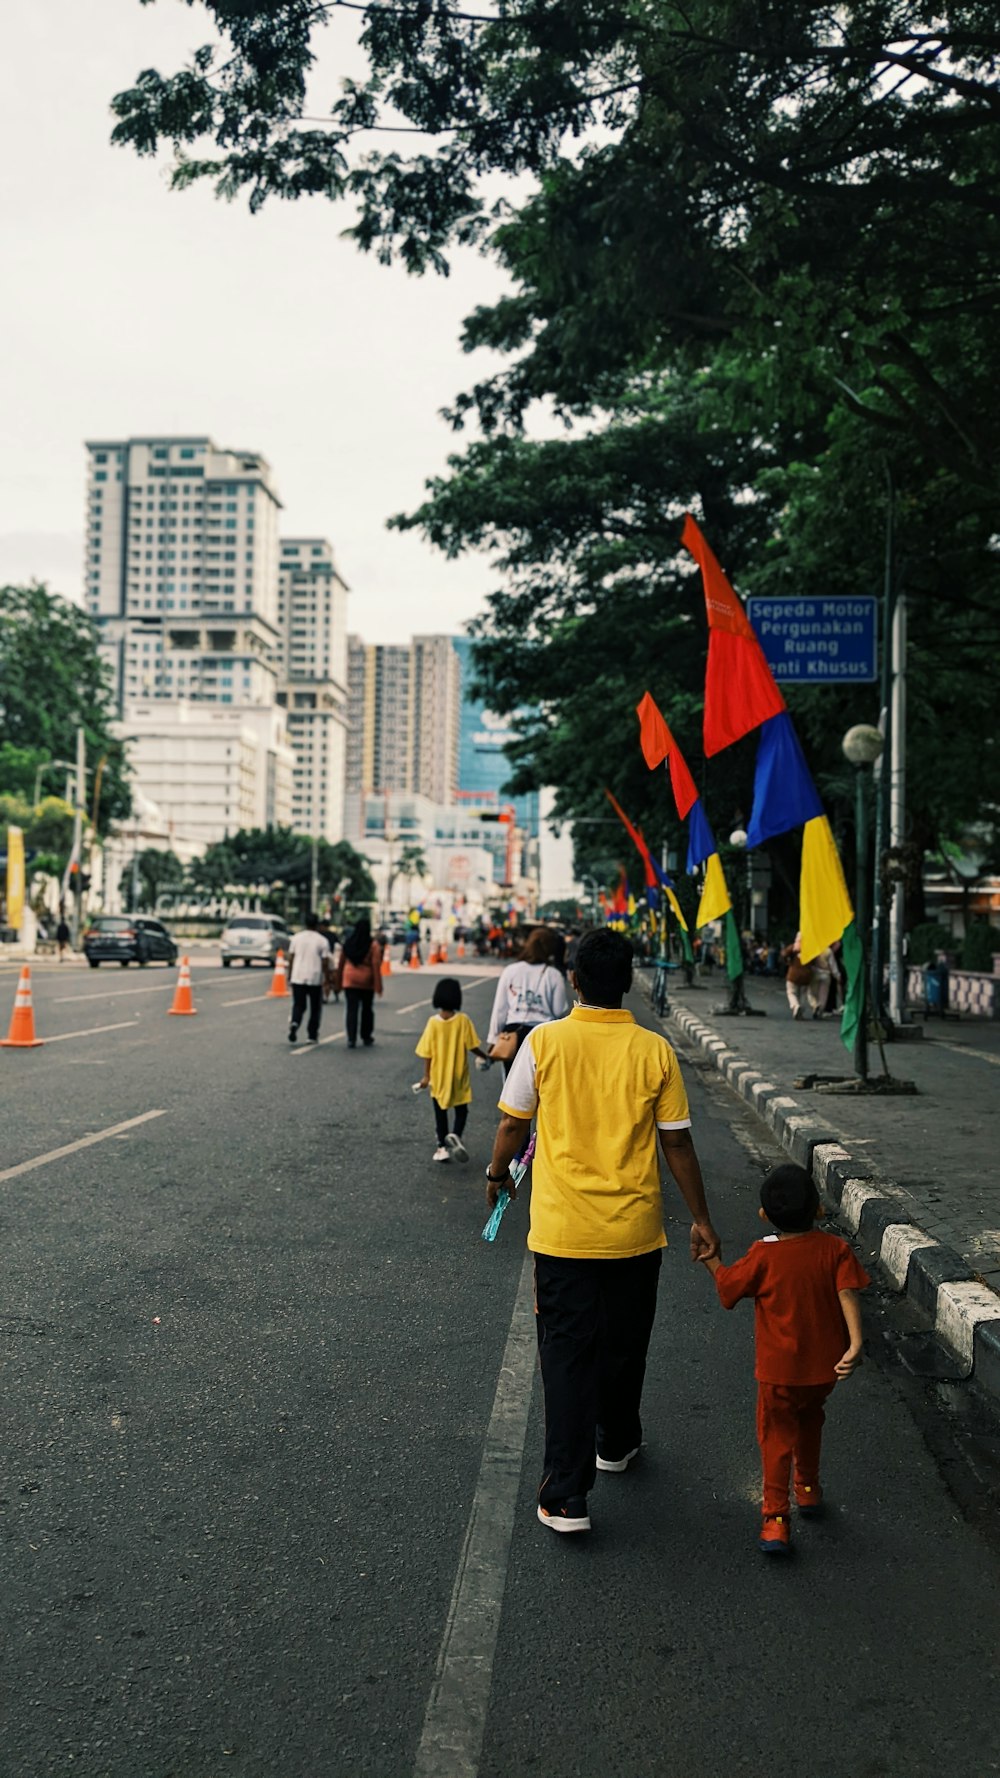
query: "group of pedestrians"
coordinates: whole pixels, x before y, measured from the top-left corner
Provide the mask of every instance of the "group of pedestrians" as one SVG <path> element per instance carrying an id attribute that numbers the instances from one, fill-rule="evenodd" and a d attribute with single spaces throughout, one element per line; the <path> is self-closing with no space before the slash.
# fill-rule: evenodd
<path id="1" fill-rule="evenodd" d="M 323 1002 L 331 994 L 344 997 L 347 1047 L 356 1049 L 359 1035 L 363 1046 L 370 1047 L 374 1041 L 374 1001 L 382 992 L 382 948 L 373 937 L 369 920 L 362 916 L 339 944 L 321 929 L 317 914 L 309 912 L 304 929 L 294 935 L 289 948 L 289 972 L 292 1000 L 288 1039 L 294 1045 L 303 1019 L 307 1018 L 307 1040 L 318 1043 Z"/>

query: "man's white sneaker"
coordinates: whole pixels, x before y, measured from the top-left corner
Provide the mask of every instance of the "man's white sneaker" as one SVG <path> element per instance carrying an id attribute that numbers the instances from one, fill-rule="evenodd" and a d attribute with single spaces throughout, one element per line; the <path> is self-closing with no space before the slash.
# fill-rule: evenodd
<path id="1" fill-rule="evenodd" d="M 440 1145 L 435 1151 L 433 1155 L 433 1161 L 441 1163 L 448 1163 L 451 1159 L 451 1154 L 448 1148 Z"/>
<path id="2" fill-rule="evenodd" d="M 604 1472 L 621 1473 L 625 1471 L 633 1458 L 638 1454 L 640 1447 L 636 1447 L 619 1459 L 611 1459 L 598 1454 L 596 1458 L 597 1469 Z"/>
<path id="3" fill-rule="evenodd" d="M 469 1159 L 468 1152 L 458 1135 L 450 1132 L 445 1139 L 445 1144 L 451 1155 L 457 1161 L 466 1163 Z"/>

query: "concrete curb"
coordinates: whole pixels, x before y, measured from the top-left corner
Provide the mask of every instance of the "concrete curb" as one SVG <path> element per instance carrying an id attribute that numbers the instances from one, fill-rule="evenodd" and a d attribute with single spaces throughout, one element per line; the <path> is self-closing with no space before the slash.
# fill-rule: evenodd
<path id="1" fill-rule="evenodd" d="M 871 1173 L 863 1161 L 855 1161 L 824 1121 L 746 1061 L 719 1033 L 683 1007 L 674 1004 L 667 1015 L 681 1033 L 709 1057 L 732 1089 L 748 1102 L 792 1158 L 811 1171 L 822 1197 L 833 1209 L 842 1225 L 874 1251 L 883 1280 L 896 1290 L 905 1293 L 932 1322 L 935 1331 L 963 1373 L 1000 1400 L 1000 1296 L 977 1279 L 963 1258 L 922 1231 L 907 1212 L 903 1187 Z"/>

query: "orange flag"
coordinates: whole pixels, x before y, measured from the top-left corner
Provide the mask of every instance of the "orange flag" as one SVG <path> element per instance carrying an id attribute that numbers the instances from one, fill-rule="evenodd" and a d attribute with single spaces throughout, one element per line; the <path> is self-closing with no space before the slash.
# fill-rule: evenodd
<path id="1" fill-rule="evenodd" d="M 679 818 L 685 819 L 699 795 L 683 756 L 661 712 L 651 695 L 647 691 L 637 708 L 640 724 L 640 743 L 648 768 L 653 770 L 668 758 L 672 788 Z"/>
<path id="2" fill-rule="evenodd" d="M 709 642 L 704 705 L 704 752 L 708 758 L 730 745 L 787 707 L 744 609 L 695 520 L 687 514 L 681 541 L 701 569 L 709 630 Z"/>

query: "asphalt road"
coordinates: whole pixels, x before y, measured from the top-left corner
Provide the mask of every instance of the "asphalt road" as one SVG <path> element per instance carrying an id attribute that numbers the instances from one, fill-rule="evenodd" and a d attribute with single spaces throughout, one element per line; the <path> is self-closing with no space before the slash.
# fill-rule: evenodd
<path id="1" fill-rule="evenodd" d="M 647 1449 L 627 1476 L 598 1478 L 589 1539 L 556 1539 L 533 1515 L 542 1444 L 539 1389 L 531 1393 L 523 1466 L 507 1466 L 515 1504 L 508 1561 L 471 1577 L 477 1608 L 499 1626 L 481 1738 L 472 1767 L 418 1753 L 446 1626 L 464 1621 L 451 1607 L 471 1512 L 504 1533 L 483 1455 L 522 1272 L 525 1205 L 512 1208 L 492 1249 L 478 1240 L 499 1073 L 475 1075 L 469 1168 L 434 1166 L 430 1107 L 409 1092 L 433 974 L 395 973 L 379 1008 L 375 1048 L 346 1052 L 339 1008 L 328 1008 L 320 1047 L 286 1044 L 286 1004 L 266 1000 L 266 973 L 218 970 L 207 957 L 195 971 L 196 1019 L 168 1018 L 172 973 L 42 967 L 34 987 L 42 1050 L 0 1053 L 0 1231 L 5 1259 L 2 1524 L 5 1559 L 0 1755 L 2 1778 L 318 1778 L 319 1774 L 442 1777 L 712 1778 L 803 1770 L 819 1778 L 914 1778 L 947 1770 L 968 1778 L 1000 1772 L 994 1711 L 999 1565 L 988 1513 L 961 1488 L 963 1427 L 882 1360 L 884 1303 L 868 1305 L 873 1361 L 835 1395 L 826 1435 L 830 1519 L 799 1531 L 795 1561 L 776 1567 L 758 1555 L 750 1311 L 722 1314 L 706 1277 L 686 1259 L 682 1206 L 673 1204 L 646 1400 Z M 731 1254 L 754 1238 L 757 1182 L 773 1153 L 751 1115 L 713 1075 L 687 1062 L 696 1135 L 717 1220 Z M 484 1031 L 493 982 L 468 969 L 466 1008 Z M 22 1164 L 110 1129 L 119 1133 L 25 1171 Z"/>

